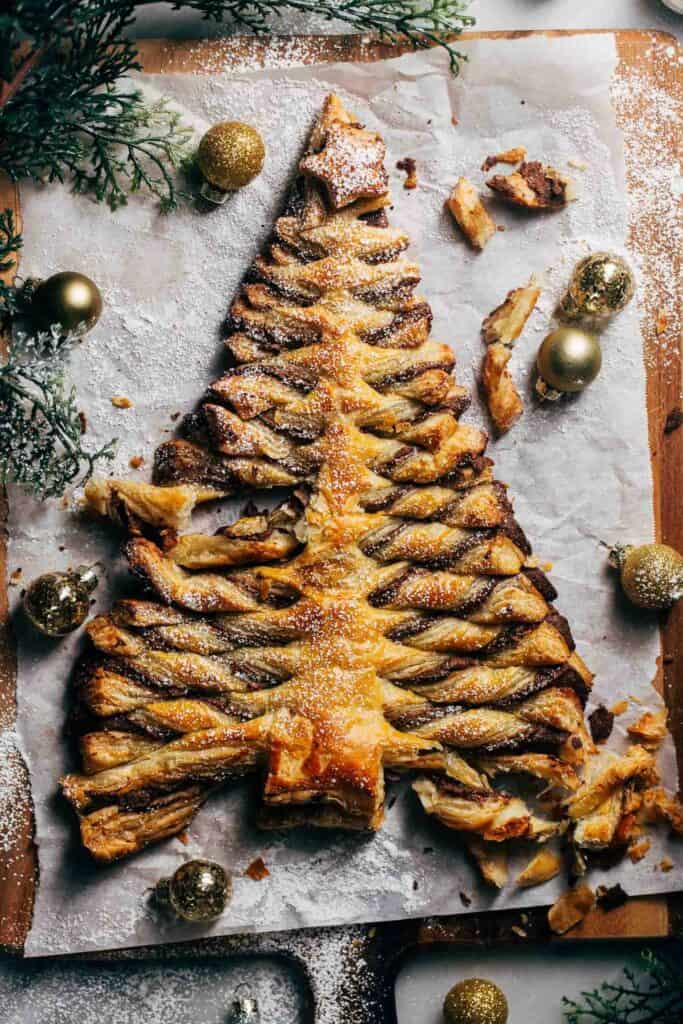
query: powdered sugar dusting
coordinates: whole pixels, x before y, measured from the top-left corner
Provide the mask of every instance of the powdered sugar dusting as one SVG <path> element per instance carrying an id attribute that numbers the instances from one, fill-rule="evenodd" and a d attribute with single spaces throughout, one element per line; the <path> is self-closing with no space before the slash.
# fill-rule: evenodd
<path id="1" fill-rule="evenodd" d="M 0 852 L 7 857 L 16 847 L 24 827 L 25 770 L 18 747 L 18 738 L 14 730 L 0 731 Z"/>
<path id="2" fill-rule="evenodd" d="M 677 368 L 681 359 L 680 342 L 682 328 L 680 295 L 681 213 L 681 195 L 683 191 L 683 179 L 680 162 L 662 160 L 664 140 L 680 140 L 682 100 L 678 63 L 679 49 L 654 41 L 647 53 L 648 73 L 633 69 L 626 70 L 614 79 L 611 94 L 625 138 L 625 151 L 629 180 L 629 211 L 633 237 L 636 241 L 644 272 L 658 283 L 663 294 L 656 309 L 648 303 L 648 315 L 655 324 L 655 337 L 646 348 L 646 358 L 649 366 L 659 365 L 671 375 Z M 674 82 L 678 82 L 677 94 L 664 88 L 656 82 L 668 70 L 674 70 Z"/>

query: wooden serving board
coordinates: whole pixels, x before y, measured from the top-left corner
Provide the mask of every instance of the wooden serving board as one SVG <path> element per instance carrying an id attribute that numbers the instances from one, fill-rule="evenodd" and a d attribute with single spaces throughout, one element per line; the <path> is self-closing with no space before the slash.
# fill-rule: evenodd
<path id="1" fill-rule="evenodd" d="M 548 941 L 545 909 L 489 913 L 345 928 L 345 964 L 332 981 L 327 970 L 317 969 L 318 953 L 337 929 L 242 937 L 230 936 L 193 943 L 105 954 L 97 958 L 152 959 L 252 953 L 286 956 L 300 965 L 308 978 L 312 1018 L 331 1024 L 390 1024 L 394 1021 L 393 980 L 399 961 L 411 949 L 431 947 L 484 945 Z M 657 316 L 664 300 L 665 283 L 658 277 L 657 255 L 658 222 L 635 212 L 631 230 L 631 244 L 641 257 L 644 276 L 642 329 L 647 365 L 647 401 L 657 537 L 683 551 L 683 428 L 665 435 L 664 426 L 669 411 L 680 407 L 683 379 L 681 352 Z M 226 40 L 178 42 L 162 40 L 142 41 L 139 46 L 146 73 L 192 72 L 206 74 L 241 64 L 252 67 L 266 66 L 278 52 L 272 41 L 234 36 Z M 22 828 L 14 849 L 0 856 L 0 946 L 19 953 L 29 928 L 37 870 L 27 778 Z M 570 939 L 640 938 L 655 939 L 683 935 L 683 897 L 636 898 L 608 913 L 597 910 L 572 932 Z M 617 77 L 634 74 L 660 88 L 675 104 L 683 102 L 683 79 L 665 50 L 678 45 L 675 38 L 656 32 L 619 31 L 615 34 L 618 56 Z M 661 623 L 663 649 L 658 682 L 669 706 L 681 778 L 683 774 L 683 600 Z M 295 45 L 303 64 L 357 60 L 368 61 L 399 55 L 403 48 L 373 42 L 359 36 L 321 36 L 302 39 Z M 11 727 L 15 717 L 15 659 L 5 586 L 0 586 L 0 729 Z M 626 135 L 627 178 L 630 189 L 641 187 L 649 170 L 630 159 L 628 136 L 649 111 L 636 108 L 632 99 L 617 107 L 617 118 Z M 20 218 L 19 189 L 0 180 L 0 208 L 12 207 Z M 680 159 L 679 140 L 673 135 L 661 138 L 661 146 L 671 167 Z M 466 38 L 515 38 L 545 33 L 501 32 L 469 34 Z M 0 581 L 6 576 L 4 544 L 0 536 Z M 282 39 L 282 53 L 292 60 L 291 40 Z M 547 32 L 549 36 L 579 34 L 570 32 Z M 0 504 L 0 523 L 7 507 Z"/>

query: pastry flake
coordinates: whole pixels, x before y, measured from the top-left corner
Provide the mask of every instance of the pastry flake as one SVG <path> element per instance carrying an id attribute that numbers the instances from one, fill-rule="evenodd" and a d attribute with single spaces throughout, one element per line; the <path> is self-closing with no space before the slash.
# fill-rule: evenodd
<path id="1" fill-rule="evenodd" d="M 523 413 L 523 403 L 507 366 L 512 354 L 510 348 L 498 342 L 487 346 L 482 367 L 482 387 L 489 412 L 498 433 L 503 434 L 507 432 Z"/>
<path id="2" fill-rule="evenodd" d="M 494 166 L 499 163 L 514 164 L 520 163 L 526 159 L 527 151 L 524 146 L 516 146 L 495 154 L 490 155 L 486 158 L 481 167 L 482 171 L 487 172 Z"/>
<path id="3" fill-rule="evenodd" d="M 595 895 L 593 891 L 588 885 L 581 884 L 562 895 L 548 911 L 548 920 L 551 930 L 557 934 L 564 934 L 581 921 L 595 905 Z"/>
<path id="4" fill-rule="evenodd" d="M 546 882 L 559 874 L 562 868 L 562 857 L 555 851 L 544 847 L 531 859 L 516 879 L 516 884 L 521 887 L 532 887 Z"/>
<path id="5" fill-rule="evenodd" d="M 504 884 L 506 846 L 516 838 L 542 843 L 565 830 L 567 819 L 513 793 L 507 779 L 520 773 L 593 806 L 578 781 L 582 764 L 592 753 L 581 710 L 593 678 L 576 651 L 568 624 L 554 608 L 555 590 L 534 564 L 529 542 L 515 520 L 506 487 L 495 479 L 484 433 L 461 419 L 470 399 L 454 378 L 451 348 L 431 337 L 431 308 L 418 292 L 420 267 L 404 255 L 408 238 L 388 223 L 381 140 L 360 128 L 336 97 L 330 97 L 313 132 L 304 168 L 263 254 L 256 259 L 230 308 L 226 344 L 233 361 L 183 424 L 183 436 L 162 443 L 154 455 L 153 483 L 105 480 L 88 485 L 90 507 L 119 521 L 128 533 L 122 552 L 142 589 L 88 623 L 89 648 L 78 666 L 74 688 L 74 731 L 81 739 L 82 767 L 62 780 L 63 791 L 79 818 L 83 846 L 105 863 L 184 830 L 210 794 L 249 772 L 262 780 L 257 822 L 266 829 L 310 825 L 373 831 L 383 824 L 387 770 L 413 773 L 416 801 L 469 845 L 491 884 Z M 197 501 L 285 487 L 290 497 L 269 512 L 250 508 L 212 536 L 186 525 Z M 324 148 L 337 137 L 361 170 L 349 192 Z"/>
<path id="6" fill-rule="evenodd" d="M 472 246 L 477 249 L 482 250 L 491 237 L 496 233 L 496 225 L 484 206 L 476 189 L 466 178 L 460 177 L 452 191 L 447 202 L 450 212 Z"/>

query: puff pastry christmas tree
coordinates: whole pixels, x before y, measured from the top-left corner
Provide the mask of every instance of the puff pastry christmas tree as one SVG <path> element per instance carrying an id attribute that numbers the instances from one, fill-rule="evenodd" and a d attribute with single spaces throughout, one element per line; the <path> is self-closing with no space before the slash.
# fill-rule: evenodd
<path id="1" fill-rule="evenodd" d="M 493 880 L 503 841 L 518 837 L 543 840 L 566 828 L 577 792 L 585 797 L 576 818 L 605 815 L 602 764 L 582 787 L 577 771 L 593 750 L 582 713 L 592 676 L 576 653 L 567 622 L 553 609 L 554 589 L 534 563 L 503 486 L 494 480 L 484 432 L 459 421 L 470 399 L 453 378 L 452 349 L 430 338 L 431 308 L 415 294 L 420 267 L 405 255 L 409 238 L 387 220 L 388 193 L 382 139 L 358 125 L 335 96 L 329 96 L 314 130 L 288 203 L 264 255 L 256 260 L 231 308 L 227 344 L 233 362 L 185 425 L 184 438 L 165 442 L 156 452 L 154 485 L 112 480 L 93 481 L 86 490 L 90 507 L 119 521 L 129 530 L 123 553 L 146 586 L 145 599 L 122 601 L 87 627 L 93 649 L 78 668 L 76 690 L 83 768 L 61 783 L 79 817 L 83 842 L 97 860 L 110 861 L 184 829 L 211 790 L 246 772 L 259 772 L 264 782 L 260 824 L 277 827 L 312 824 L 376 830 L 384 818 L 385 768 L 414 770 L 414 789 L 427 812 L 464 836 Z M 274 486 L 290 488 L 288 499 L 270 514 L 250 513 L 213 536 L 182 532 L 196 503 Z M 500 777 L 515 773 L 533 776 L 565 800 L 566 814 L 544 816 L 500 786 Z M 646 766 L 628 763 L 618 780 L 621 787 Z"/>

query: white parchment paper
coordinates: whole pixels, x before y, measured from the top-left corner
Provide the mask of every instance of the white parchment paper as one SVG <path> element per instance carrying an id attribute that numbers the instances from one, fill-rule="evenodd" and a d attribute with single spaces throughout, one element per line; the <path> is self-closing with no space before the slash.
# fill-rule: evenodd
<path id="1" fill-rule="evenodd" d="M 570 619 L 579 651 L 597 674 L 595 700 L 608 703 L 631 694 L 648 707 L 659 703 L 651 684 L 660 647 L 655 621 L 630 613 L 616 595 L 599 542 L 626 538 L 638 542 L 653 538 L 652 489 L 647 442 L 644 369 L 635 302 L 603 334 L 604 369 L 593 386 L 575 400 L 538 408 L 530 396 L 530 366 L 575 260 L 592 248 L 624 250 L 627 218 L 622 147 L 608 95 L 617 55 L 610 37 L 469 42 L 470 61 L 457 81 L 448 75 L 442 53 L 432 52 L 381 63 L 297 68 L 249 74 L 141 76 L 146 90 L 170 95 L 200 132 L 222 118 L 250 121 L 264 134 L 268 155 L 264 174 L 221 208 L 205 214 L 189 209 L 163 219 L 148 201 L 136 200 L 115 214 L 58 188 L 26 188 L 22 196 L 26 242 L 23 273 L 40 276 L 71 267 L 95 277 L 106 299 L 103 320 L 71 358 L 92 445 L 115 434 L 121 439 L 114 471 L 130 475 L 129 457 L 142 454 L 148 468 L 155 446 L 174 429 L 171 414 L 190 409 L 223 365 L 218 330 L 234 290 L 273 221 L 315 113 L 328 90 L 337 90 L 361 119 L 386 136 L 395 197 L 395 222 L 408 229 L 435 317 L 433 336 L 454 345 L 460 381 L 475 386 L 473 418 L 485 422 L 476 394 L 475 375 L 483 353 L 478 331 L 485 315 L 534 271 L 542 277 L 545 292 L 515 351 L 512 368 L 525 393 L 525 416 L 506 438 L 490 446 L 501 479 L 511 482 L 518 517 L 559 590 L 558 606 Z M 68 708 L 67 681 L 82 638 L 75 636 L 53 645 L 28 631 L 18 614 L 20 737 L 30 767 L 37 823 L 41 879 L 27 953 L 32 956 L 165 942 L 199 936 L 463 912 L 460 892 L 471 896 L 470 911 L 549 903 L 565 883 L 559 880 L 536 889 L 493 892 L 481 886 L 453 836 L 428 821 L 407 786 L 394 789 L 382 830 L 374 837 L 320 833 L 260 833 L 251 824 L 252 787 L 235 785 L 208 802 L 191 827 L 187 846 L 174 839 L 108 869 L 96 869 L 80 848 L 74 819 L 57 792 L 57 779 L 75 765 L 62 732 Z M 559 214 L 533 216 L 496 207 L 495 217 L 504 228 L 480 255 L 468 249 L 444 209 L 444 199 L 460 173 L 481 184 L 480 164 L 488 154 L 519 144 L 559 169 L 579 160 L 586 168 L 574 171 L 580 199 Z M 22 567 L 24 581 L 48 570 L 100 559 L 108 566 L 93 610 L 102 610 L 131 585 L 119 556 L 115 529 L 78 520 L 56 502 L 37 503 L 12 494 L 10 568 Z M 216 859 L 235 871 L 234 896 L 228 911 L 209 929 L 161 920 L 149 906 L 148 889 L 194 854 Z M 673 890 L 683 879 L 681 860 L 669 875 L 655 869 L 663 854 L 677 855 L 660 836 L 640 865 L 624 864 L 594 881 L 621 881 L 629 894 Z M 406 155 L 418 158 L 420 185 L 406 192 L 394 162 Z M 242 872 L 259 855 L 271 873 L 256 883 Z M 664 749 L 666 781 L 675 786 L 672 751 Z M 132 399 L 132 409 L 116 410 L 109 401 L 116 393 Z M 633 702 L 614 735 L 644 710 Z M 227 505 L 222 520 L 234 517 L 235 508 Z"/>

